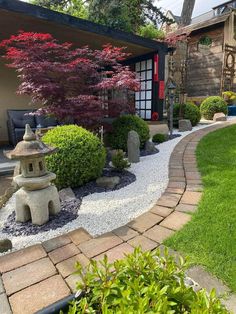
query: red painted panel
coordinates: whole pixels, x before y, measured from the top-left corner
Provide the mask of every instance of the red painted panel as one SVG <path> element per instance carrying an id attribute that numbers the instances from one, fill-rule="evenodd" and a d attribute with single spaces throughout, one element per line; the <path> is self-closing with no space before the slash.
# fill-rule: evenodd
<path id="1" fill-rule="evenodd" d="M 164 99 L 165 95 L 165 82 L 163 81 L 159 81 L 159 99 Z"/>
<path id="2" fill-rule="evenodd" d="M 153 81 L 156 82 L 157 82 L 159 78 L 158 77 L 158 71 L 159 61 L 159 57 L 156 53 L 156 55 L 154 55 L 154 74 Z"/>

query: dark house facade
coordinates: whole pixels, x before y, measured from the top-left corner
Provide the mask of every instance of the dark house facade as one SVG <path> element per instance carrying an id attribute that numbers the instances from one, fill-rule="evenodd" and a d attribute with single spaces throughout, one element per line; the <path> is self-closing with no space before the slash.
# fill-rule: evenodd
<path id="1" fill-rule="evenodd" d="M 105 44 L 109 43 L 115 46 L 127 47 L 126 51 L 132 55 L 124 62 L 133 68 L 141 78 L 141 91 L 134 94 L 134 105 L 137 113 L 143 118 L 150 121 L 153 112 L 158 112 L 159 120 L 162 120 L 163 114 L 164 88 L 165 57 L 168 51 L 165 44 L 151 40 L 129 33 L 124 32 L 93 23 L 89 21 L 77 18 L 50 10 L 41 7 L 16 0 L 0 0 L 0 40 L 6 39 L 20 30 L 47 33 L 51 34 L 60 41 L 72 42 L 79 47 L 87 45 L 91 48 L 95 49 L 99 49 Z M 29 109 L 33 108 L 29 98 L 15 95 L 18 84 L 17 78 L 14 70 L 7 68 L 1 59 L 0 66 L 0 143 L 8 142 L 7 127 L 7 109 Z"/>

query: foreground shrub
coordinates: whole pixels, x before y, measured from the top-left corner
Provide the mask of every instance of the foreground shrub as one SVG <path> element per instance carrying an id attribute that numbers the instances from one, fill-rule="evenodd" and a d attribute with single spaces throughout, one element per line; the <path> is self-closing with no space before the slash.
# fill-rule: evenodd
<path id="1" fill-rule="evenodd" d="M 80 264 L 77 265 L 77 272 L 82 279 L 77 285 L 78 290 L 82 292 L 82 299 L 73 302 L 70 306 L 69 314 L 78 313 L 142 313 L 159 313 L 163 314 L 168 313 L 213 313 L 221 314 L 229 312 L 221 304 L 214 291 L 208 296 L 204 290 L 195 293 L 191 287 L 186 287 L 184 283 L 186 264 L 181 258 L 178 266 L 173 256 L 169 256 L 166 250 L 164 257 L 161 257 L 159 251 L 142 253 L 139 249 L 135 249 L 134 253 L 127 256 L 124 260 L 116 261 L 113 265 L 109 264 L 106 257 L 100 264 L 92 260 L 84 273 Z"/>
<path id="2" fill-rule="evenodd" d="M 118 171 L 123 171 L 125 169 L 130 167 L 130 164 L 127 159 L 124 158 L 124 152 L 121 150 L 117 150 L 115 154 L 112 157 L 112 164 L 114 168 Z"/>
<path id="3" fill-rule="evenodd" d="M 127 151 L 127 143 L 128 135 L 129 131 L 133 130 L 137 132 L 139 136 L 140 140 L 140 144 L 141 148 L 143 148 L 145 144 L 145 143 L 149 138 L 150 137 L 149 133 L 149 129 L 148 125 L 144 120 L 137 116 L 133 115 L 125 115 L 118 118 L 114 121 L 112 125 L 113 129 L 112 132 L 109 137 L 109 142 L 112 148 L 117 149 L 121 149 L 125 151 Z"/>
<path id="4" fill-rule="evenodd" d="M 55 182 L 58 188 L 69 187 L 75 187 L 80 186 L 89 181 L 95 179 L 101 175 L 105 162 L 106 153 L 104 148 L 99 139 L 89 131 L 75 125 L 68 125 L 64 126 L 59 126 L 49 131 L 43 136 L 42 140 L 47 144 L 58 148 L 58 152 L 47 157 L 46 160 L 48 169 L 53 172 L 56 173 L 57 177 Z"/>
<path id="5" fill-rule="evenodd" d="M 201 118 L 200 110 L 199 109 L 194 103 L 190 102 L 182 105 L 183 115 L 183 119 L 187 119 L 191 121 L 192 126 L 196 126 L 199 122 Z M 178 127 L 178 122 L 180 118 L 179 115 L 180 108 L 180 104 L 175 104 L 173 110 L 174 125 L 177 127 Z"/>
<path id="6" fill-rule="evenodd" d="M 206 119 L 208 120 L 212 120 L 214 116 L 215 113 L 224 112 L 222 113 L 227 114 L 228 112 L 227 104 L 226 103 L 222 97 L 218 96 L 210 96 L 203 101 L 200 107 L 200 111 L 202 116 Z"/>
<path id="7" fill-rule="evenodd" d="M 167 136 L 163 134 L 158 133 L 154 135 L 153 134 L 152 141 L 155 143 L 162 143 L 166 141 L 167 140 Z"/>

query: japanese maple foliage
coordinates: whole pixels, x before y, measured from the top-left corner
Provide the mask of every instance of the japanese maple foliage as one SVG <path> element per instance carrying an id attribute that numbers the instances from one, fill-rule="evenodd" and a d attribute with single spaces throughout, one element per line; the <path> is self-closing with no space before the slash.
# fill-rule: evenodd
<path id="1" fill-rule="evenodd" d="M 109 43 L 100 50 L 93 50 L 88 47 L 76 48 L 70 43 L 60 43 L 49 34 L 26 32 L 20 31 L 17 35 L 13 35 L 8 39 L 1 42 L 0 47 L 4 49 L 4 53 L 3 57 L 9 62 L 7 65 L 12 68 L 16 69 L 20 82 L 17 93 L 31 96 L 32 102 L 38 102 L 42 104 L 42 108 L 37 111 L 37 113 L 44 113 L 53 114 L 61 120 L 65 120 L 69 117 L 73 117 L 77 123 L 86 126 L 94 125 L 99 123 L 106 113 L 104 99 L 101 95 L 105 92 L 118 91 L 137 91 L 140 87 L 139 81 L 135 78 L 135 73 L 121 63 L 129 55 L 124 52 L 124 48 L 112 47 Z M 132 108 L 130 104 L 127 100 L 115 99 L 110 100 L 106 97 L 105 101 L 109 108 L 109 114 L 113 109 L 117 113 L 124 111 L 130 112 Z"/>

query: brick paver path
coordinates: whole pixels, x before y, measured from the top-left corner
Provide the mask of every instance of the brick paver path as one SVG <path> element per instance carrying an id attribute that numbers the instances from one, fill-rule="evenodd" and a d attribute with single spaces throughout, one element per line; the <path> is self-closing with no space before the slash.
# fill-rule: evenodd
<path id="1" fill-rule="evenodd" d="M 169 183 L 165 192 L 150 211 L 142 215 L 125 226 L 93 239 L 84 229 L 78 229 L 67 234 L 7 255 L 0 257 L 0 313 L 31 314 L 67 296 L 75 291 L 75 284 L 79 279 L 77 275 L 73 274 L 75 261 L 80 261 L 82 265 L 86 266 L 90 259 L 101 260 L 106 253 L 110 262 L 123 258 L 125 253 L 131 253 L 134 247 L 140 245 L 143 250 L 152 250 L 161 245 L 164 240 L 178 230 L 191 219 L 190 213 L 194 212 L 201 197 L 202 186 L 201 177 L 196 165 L 195 150 L 200 139 L 208 133 L 226 126 L 231 122 L 222 123 L 192 133 L 181 140 L 176 146 L 171 156 L 169 164 Z"/>

